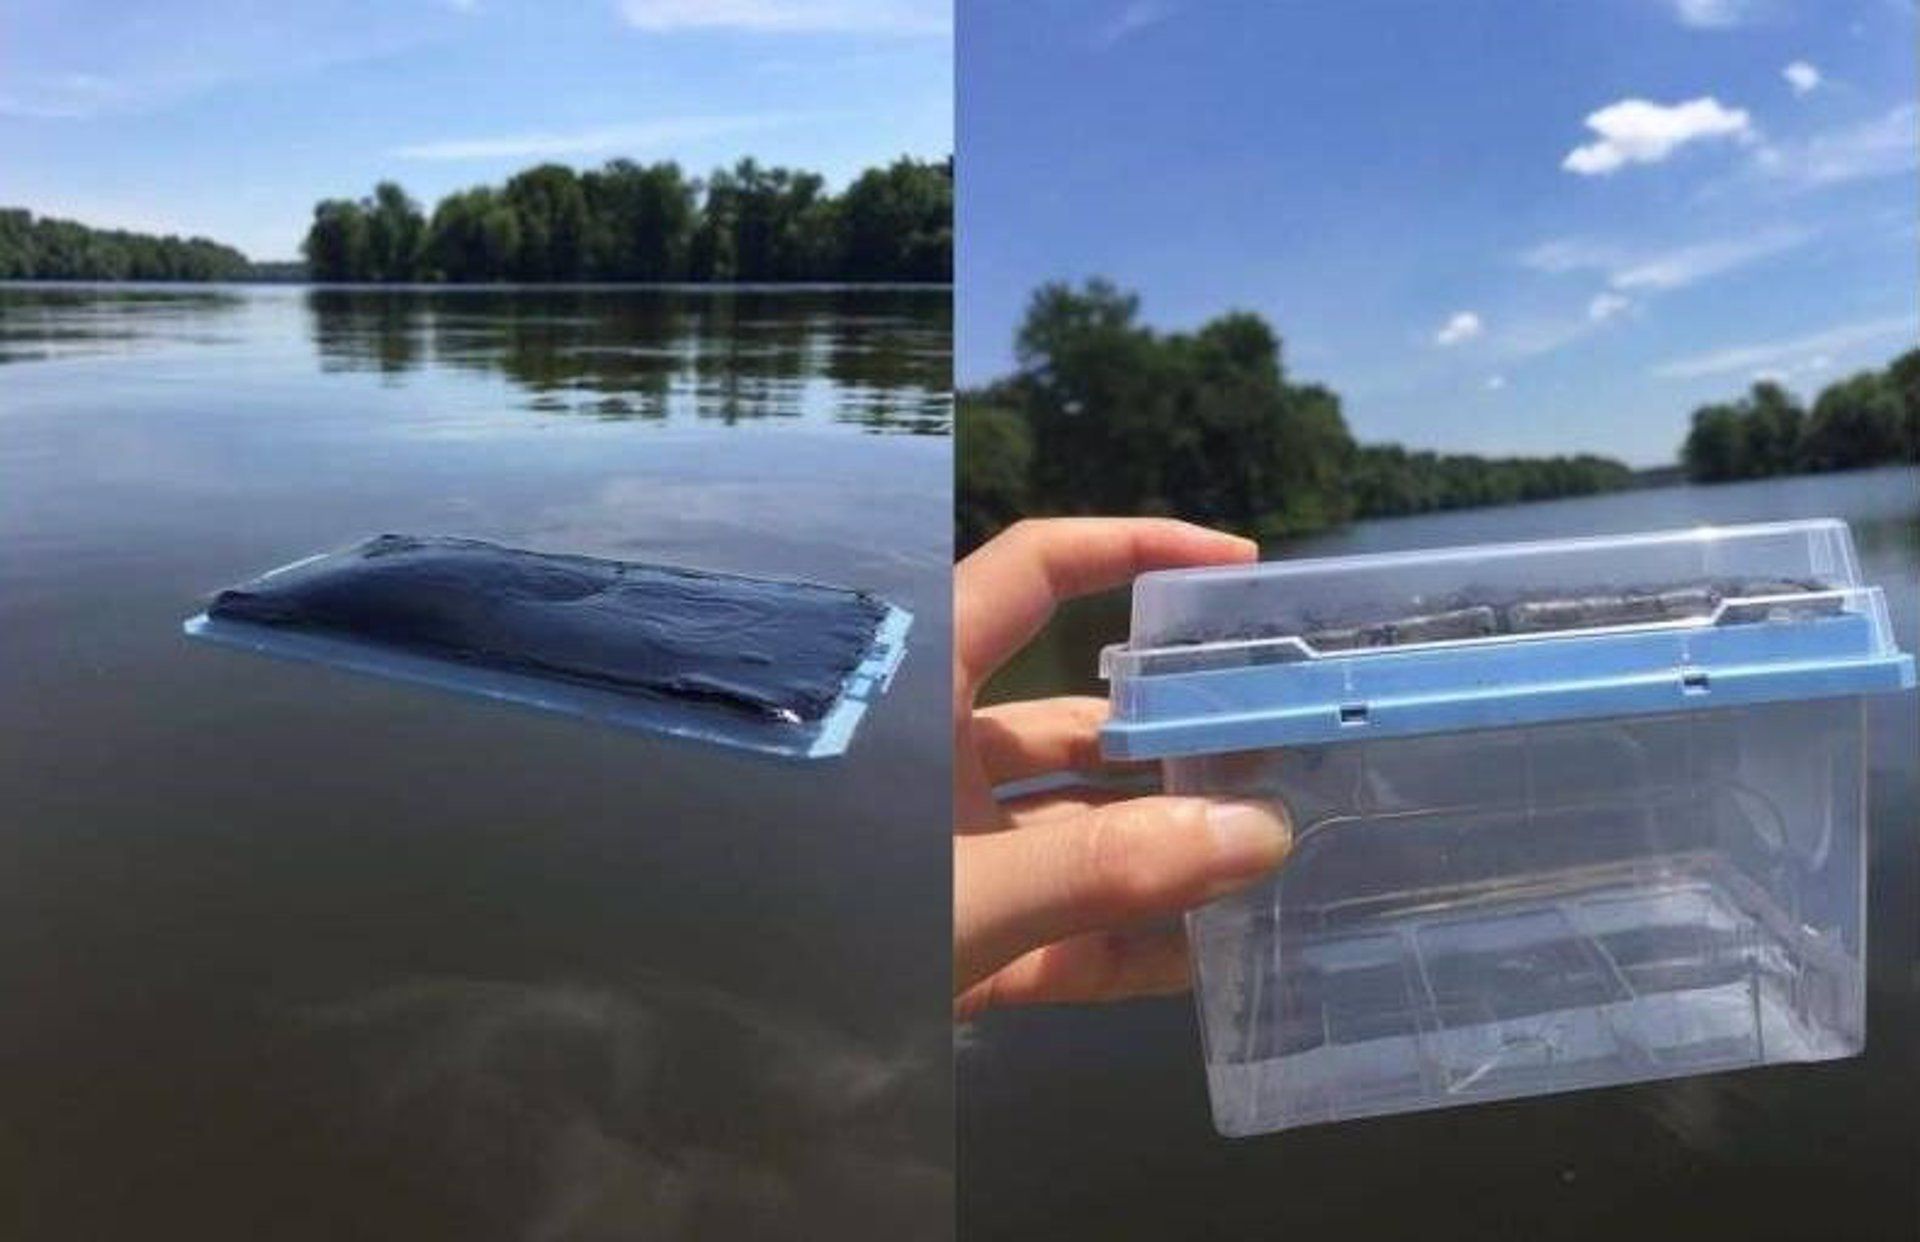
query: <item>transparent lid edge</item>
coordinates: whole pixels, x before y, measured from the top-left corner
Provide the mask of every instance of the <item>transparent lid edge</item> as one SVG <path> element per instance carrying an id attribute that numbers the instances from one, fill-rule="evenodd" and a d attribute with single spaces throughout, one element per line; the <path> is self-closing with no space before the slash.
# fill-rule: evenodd
<path id="1" fill-rule="evenodd" d="M 1175 664 L 1179 668 L 1161 671 L 1201 672 L 1245 667 L 1252 664 L 1358 661 L 1439 651 L 1487 649 L 1546 641 L 1570 642 L 1632 634 L 1703 631 L 1727 624 L 1730 613 L 1759 608 L 1800 607 L 1836 602 L 1843 613 L 1866 617 L 1871 637 L 1863 656 L 1887 656 L 1899 654 L 1883 589 L 1877 586 L 1851 586 L 1818 592 L 1731 597 L 1721 600 L 1712 613 L 1664 621 L 1538 631 L 1323 651 L 1300 635 L 1139 647 L 1123 642 L 1102 647 L 1099 657 L 1099 676 L 1108 681 L 1153 674 L 1155 664 Z M 1753 624 L 1796 624 L 1770 615 Z"/>
<path id="2" fill-rule="evenodd" d="M 1849 528 L 1844 520 L 1829 517 L 1731 525 L 1704 525 L 1655 531 L 1468 544 L 1280 560 L 1262 560 L 1241 565 L 1187 567 L 1146 571 L 1135 579 L 1135 585 L 1215 576 L 1225 572 L 1252 570 L 1279 577 L 1299 573 L 1392 568 L 1395 564 L 1443 562 L 1554 554 L 1606 548 L 1627 548 L 1691 542 L 1705 543 L 1733 538 L 1756 538 L 1793 533 L 1816 534 L 1839 532 L 1847 550 L 1848 584 L 1858 584 L 1857 567 L 1852 552 Z"/>

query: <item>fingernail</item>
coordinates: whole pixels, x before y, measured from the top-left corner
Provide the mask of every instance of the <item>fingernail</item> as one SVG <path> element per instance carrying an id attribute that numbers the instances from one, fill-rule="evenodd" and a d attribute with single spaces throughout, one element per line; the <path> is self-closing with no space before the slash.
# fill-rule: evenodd
<path id="1" fill-rule="evenodd" d="M 1283 809 L 1278 803 L 1247 800 L 1210 802 L 1207 812 L 1207 822 L 1214 839 L 1221 881 L 1215 886 L 1215 892 L 1228 891 L 1272 870 L 1283 861 L 1291 845 L 1291 827 Z"/>

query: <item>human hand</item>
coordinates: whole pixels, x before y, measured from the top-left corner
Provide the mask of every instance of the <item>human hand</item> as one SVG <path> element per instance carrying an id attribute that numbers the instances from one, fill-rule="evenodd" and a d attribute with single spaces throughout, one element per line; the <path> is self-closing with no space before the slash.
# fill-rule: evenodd
<path id="1" fill-rule="evenodd" d="M 1045 774 L 1110 769 L 1099 754 L 1098 733 L 1107 705 L 1100 699 L 1072 696 L 974 709 L 975 694 L 993 672 L 1038 633 L 1061 601 L 1121 585 L 1147 570 L 1253 561 L 1258 547 L 1244 539 L 1169 519 L 1073 519 L 1022 521 L 962 560 L 955 571 L 955 1014 L 964 1019 L 996 1005 L 1095 1001 L 1179 991 L 1189 986 L 1186 939 L 1173 915 L 1268 875 L 1291 846 L 1291 828 L 1273 803 L 1162 796 L 1125 798 L 1080 789 L 998 804 L 994 785 Z"/>

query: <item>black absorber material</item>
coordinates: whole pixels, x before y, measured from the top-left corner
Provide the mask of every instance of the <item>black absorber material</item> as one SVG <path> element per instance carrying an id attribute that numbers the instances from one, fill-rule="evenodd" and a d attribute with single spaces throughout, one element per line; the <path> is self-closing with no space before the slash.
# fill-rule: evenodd
<path id="1" fill-rule="evenodd" d="M 466 663 L 626 692 L 725 704 L 757 716 L 796 722 L 816 722 L 832 707 L 848 675 L 867 653 L 888 606 L 873 595 L 845 589 L 579 556 L 541 554 L 474 540 L 389 534 L 219 593 L 207 611 L 214 618 L 345 638 Z"/>
<path id="2" fill-rule="evenodd" d="M 1281 625 L 1254 623 L 1230 627 L 1211 627 L 1197 620 L 1190 631 L 1161 639 L 1168 646 L 1300 636 L 1320 652 L 1338 652 L 1422 643 L 1660 623 L 1708 617 L 1729 600 L 1820 594 L 1834 589 L 1830 584 L 1812 580 L 1766 579 L 1716 579 L 1693 582 L 1525 594 L 1468 588 L 1430 600 L 1429 607 L 1418 612 L 1351 605 L 1337 613 L 1307 608 Z M 1840 602 L 1829 597 L 1800 606 L 1781 604 L 1724 618 L 1730 624 L 1790 616 L 1828 615 L 1840 611 Z"/>

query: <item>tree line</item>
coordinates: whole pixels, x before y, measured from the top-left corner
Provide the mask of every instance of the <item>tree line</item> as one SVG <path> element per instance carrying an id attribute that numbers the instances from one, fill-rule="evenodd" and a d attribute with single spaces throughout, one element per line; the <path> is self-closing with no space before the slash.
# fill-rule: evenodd
<path id="1" fill-rule="evenodd" d="M 199 237 L 155 236 L 122 230 L 96 229 L 68 219 L 35 216 L 24 208 L 0 208 L 0 280 L 101 280 L 204 281 L 241 279 L 250 275 L 250 261 L 239 250 Z"/>
<path id="2" fill-rule="evenodd" d="M 556 163 L 527 168 L 498 187 L 482 186 L 447 195 L 428 213 L 395 182 L 382 182 L 365 199 L 328 199 L 318 204 L 302 249 L 312 279 L 325 282 L 664 281 L 721 282 L 858 281 L 945 282 L 952 278 L 952 162 L 905 159 L 867 171 L 835 195 L 819 174 L 743 160 L 704 179 L 689 177 L 672 161 L 645 165 L 622 159 L 582 173 Z"/>
<path id="3" fill-rule="evenodd" d="M 1360 446 L 1349 479 L 1355 517 L 1394 517 L 1450 509 L 1511 504 L 1616 490 L 1636 484 L 1635 472 L 1617 460 L 1590 454 L 1537 457 L 1488 457 L 1407 450 L 1396 444 Z"/>
<path id="4" fill-rule="evenodd" d="M 965 550 L 1020 517 L 1049 513 L 1170 514 L 1268 539 L 1304 534 L 1349 520 L 1598 492 L 1630 486 L 1633 472 L 1621 462 L 1594 456 L 1499 459 L 1409 451 L 1396 444 L 1359 446 L 1345 423 L 1338 395 L 1322 385 L 1293 383 L 1284 372 L 1280 339 L 1261 317 L 1241 311 L 1220 316 L 1191 333 L 1158 333 L 1138 323 L 1138 298 L 1097 279 L 1079 288 L 1050 283 L 1034 294 L 1016 339 L 1016 371 L 1011 377 L 959 397 L 956 418 L 958 539 Z"/>
<path id="5" fill-rule="evenodd" d="M 1780 383 L 1764 379 L 1753 384 L 1747 394 L 1731 402 L 1710 403 L 1695 409 L 1681 455 L 1687 476 L 1695 482 L 1716 482 L 1855 468 L 1897 462 L 1920 462 L 1920 348 L 1903 353 L 1884 369 L 1862 371 L 1825 386 L 1808 409 Z"/>

